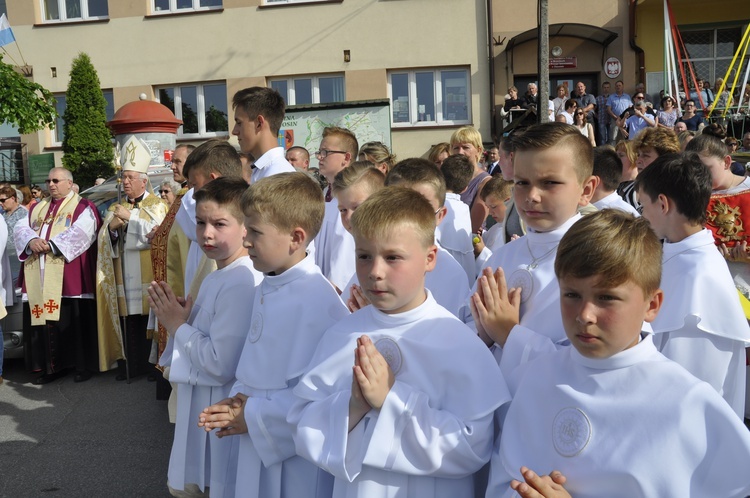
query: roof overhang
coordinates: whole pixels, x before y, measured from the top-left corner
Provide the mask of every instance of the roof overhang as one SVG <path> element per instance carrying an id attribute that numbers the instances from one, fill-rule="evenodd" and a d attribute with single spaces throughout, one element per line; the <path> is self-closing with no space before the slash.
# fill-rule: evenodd
<path id="1" fill-rule="evenodd" d="M 573 37 L 598 43 L 605 47 L 612 43 L 618 36 L 618 34 L 600 27 L 585 24 L 573 23 L 560 23 L 549 25 L 549 38 L 558 37 Z M 514 47 L 538 39 L 538 29 L 534 28 L 517 35 L 510 39 L 505 51 L 512 51 Z"/>

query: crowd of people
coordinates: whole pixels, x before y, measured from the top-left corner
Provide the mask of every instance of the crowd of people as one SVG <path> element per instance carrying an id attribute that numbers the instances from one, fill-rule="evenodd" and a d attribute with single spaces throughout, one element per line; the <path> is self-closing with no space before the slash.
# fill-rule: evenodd
<path id="1" fill-rule="evenodd" d="M 420 158 L 398 159 L 383 142 L 361 143 L 350 129 L 326 127 L 317 152 L 318 178 L 309 171 L 309 151 L 298 146 L 285 150 L 276 141 L 286 105 L 277 91 L 254 86 L 233 96 L 234 128 L 241 152 L 220 138 L 175 150 L 172 179 L 150 193 L 146 171 L 150 157 L 141 158 L 136 137 L 122 169 L 124 198 L 101 220 L 93 204 L 72 191 L 73 176 L 64 168 L 52 168 L 46 183 L 51 194 L 15 221 L 13 253 L 21 262 L 29 367 L 42 373 L 36 383 L 47 384 L 72 369 L 77 383 L 117 366 L 119 380 L 150 374 L 171 385 L 170 416 L 176 427 L 166 483 L 173 496 L 303 497 L 644 496 L 747 496 L 750 492 L 750 432 L 745 426 L 748 323 L 743 307 L 750 298 L 750 257 L 744 228 L 750 224 L 750 178 L 732 172 L 732 156 L 715 128 L 707 128 L 683 146 L 670 126 L 649 126 L 616 143 L 596 147 L 591 118 L 599 114 L 598 101 L 579 82 L 576 106 L 560 104 L 566 121 L 529 126 L 485 149 L 479 130 L 460 127 Z M 628 119 L 656 120 L 636 102 Z M 623 101 L 606 107 L 618 121 Z"/>

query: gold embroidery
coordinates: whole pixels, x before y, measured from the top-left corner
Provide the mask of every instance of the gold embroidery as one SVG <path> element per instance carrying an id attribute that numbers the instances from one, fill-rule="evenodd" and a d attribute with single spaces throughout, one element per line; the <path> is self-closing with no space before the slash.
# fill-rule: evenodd
<path id="1" fill-rule="evenodd" d="M 722 202 L 718 201 L 713 205 L 713 210 L 708 213 L 708 221 L 718 228 L 716 234 L 722 242 L 736 241 L 743 240 L 743 237 L 739 235 L 744 229 L 739 206 L 733 208 Z"/>

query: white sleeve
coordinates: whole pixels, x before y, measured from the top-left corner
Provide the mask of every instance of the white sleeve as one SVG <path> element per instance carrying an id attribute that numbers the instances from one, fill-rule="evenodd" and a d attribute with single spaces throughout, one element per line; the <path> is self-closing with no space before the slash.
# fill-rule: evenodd
<path id="1" fill-rule="evenodd" d="M 8 241 L 8 229 L 7 224 L 4 217 L 0 216 L 0 259 L 4 254 L 5 248 Z"/>
<path id="2" fill-rule="evenodd" d="M 249 397 L 246 403 L 244 413 L 249 435 L 258 454 L 266 467 L 270 467 L 296 455 L 295 445 L 293 436 L 296 429 L 295 425 L 288 422 L 287 417 L 296 400 L 293 389 L 299 379 L 294 379 L 288 388 L 276 391 L 265 397 Z"/>
<path id="3" fill-rule="evenodd" d="M 39 236 L 35 231 L 30 228 L 28 215 L 19 219 L 14 228 L 14 242 L 17 255 L 20 261 L 25 261 L 29 256 L 25 251 L 30 241 L 35 238 L 39 238 Z"/>
<path id="4" fill-rule="evenodd" d="M 531 360 L 541 355 L 555 351 L 563 346 L 563 343 L 557 344 L 547 337 L 521 325 L 515 325 L 511 330 L 504 347 L 495 344 L 493 352 L 505 380 L 512 395 L 514 395 L 519 381 L 519 369 Z"/>
<path id="5" fill-rule="evenodd" d="M 145 219 L 140 219 L 140 210 L 143 208 L 135 208 L 130 211 L 131 215 L 127 226 L 125 250 L 141 250 L 150 249 L 150 242 L 146 237 L 154 227 L 158 225 L 161 220 L 157 220 L 152 217 Z"/>
<path id="6" fill-rule="evenodd" d="M 78 217 L 71 227 L 49 240 L 63 256 L 68 263 L 78 257 L 88 250 L 96 240 L 97 234 L 97 223 L 96 216 L 88 206 Z"/>
<path id="7" fill-rule="evenodd" d="M 174 336 L 170 376 L 170 381 L 195 385 L 222 386 L 233 380 L 248 330 L 248 325 L 252 315 L 252 306 L 248 306 L 248 290 L 246 285 L 237 285 L 221 289 L 220 295 L 214 296 L 215 302 L 213 314 L 199 308 L 199 301 L 195 305 L 198 309 L 191 324 L 183 324 L 177 330 Z M 200 326 L 208 324 L 208 330 L 201 330 L 193 324 Z M 252 302 L 253 296 L 251 291 L 249 298 Z"/>
<path id="8" fill-rule="evenodd" d="M 175 218 L 177 222 L 189 240 L 197 242 L 195 214 L 195 202 L 193 198 L 194 189 L 190 189 L 181 199 L 181 203 Z"/>

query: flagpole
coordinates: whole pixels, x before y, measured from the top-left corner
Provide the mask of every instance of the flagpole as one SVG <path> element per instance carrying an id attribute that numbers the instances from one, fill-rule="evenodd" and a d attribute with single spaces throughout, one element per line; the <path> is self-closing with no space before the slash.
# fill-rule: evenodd
<path id="1" fill-rule="evenodd" d="M 16 66 L 21 66 L 18 63 L 10 54 L 3 46 L 2 48 L 1 46 L 2 50 L 10 59 Z M 17 43 L 16 44 L 17 46 Z M 20 53 L 20 50 L 19 51 Z"/>

